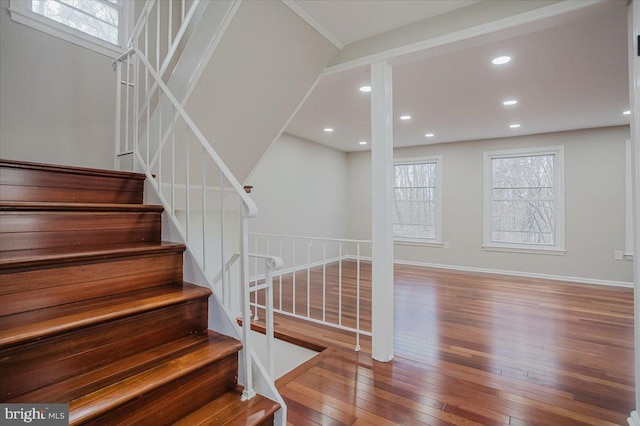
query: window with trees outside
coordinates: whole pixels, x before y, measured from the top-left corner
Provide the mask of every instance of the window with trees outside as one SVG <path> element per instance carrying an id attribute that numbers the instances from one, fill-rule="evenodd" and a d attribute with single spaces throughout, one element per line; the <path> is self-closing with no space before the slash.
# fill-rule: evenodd
<path id="1" fill-rule="evenodd" d="M 564 162 L 563 147 L 548 148 L 485 153 L 485 186 L 484 248 L 503 248 L 564 251 Z"/>
<path id="2" fill-rule="evenodd" d="M 11 0 L 10 5 L 11 16 L 13 20 L 33 27 L 42 31 L 74 43 L 100 51 L 100 47 L 108 49 L 112 52 L 117 52 L 125 43 L 125 36 L 127 22 L 130 13 L 124 13 L 133 5 L 134 1 L 114 0 Z"/>
<path id="3" fill-rule="evenodd" d="M 427 159 L 415 160 L 411 162 L 395 162 L 394 170 L 393 200 L 394 204 L 393 217 L 393 224 L 394 238 L 402 240 L 414 240 L 419 242 L 440 243 L 442 239 L 441 234 L 442 213 L 441 192 L 441 157 L 432 157 Z"/>

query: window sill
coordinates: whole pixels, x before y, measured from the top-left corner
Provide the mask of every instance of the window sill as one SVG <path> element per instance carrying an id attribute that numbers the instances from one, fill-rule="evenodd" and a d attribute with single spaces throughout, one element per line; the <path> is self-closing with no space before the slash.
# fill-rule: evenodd
<path id="1" fill-rule="evenodd" d="M 118 46 L 112 45 L 106 42 L 102 42 L 98 39 L 94 40 L 89 36 L 85 37 L 79 34 L 72 29 L 67 29 L 47 22 L 47 18 L 41 18 L 32 13 L 9 7 L 8 10 L 10 12 L 11 20 L 50 35 L 74 44 L 88 49 L 111 58 L 115 58 L 122 54 L 122 50 Z"/>
<path id="2" fill-rule="evenodd" d="M 399 239 L 394 239 L 394 244 L 410 246 L 430 247 L 441 248 L 444 246 L 444 243 L 439 241 L 433 241 L 414 239 Z"/>
<path id="3" fill-rule="evenodd" d="M 566 254 L 566 250 L 562 249 L 552 248 L 530 248 L 505 246 L 487 245 L 483 245 L 483 250 L 488 251 L 528 254 L 544 255 L 563 256 Z"/>

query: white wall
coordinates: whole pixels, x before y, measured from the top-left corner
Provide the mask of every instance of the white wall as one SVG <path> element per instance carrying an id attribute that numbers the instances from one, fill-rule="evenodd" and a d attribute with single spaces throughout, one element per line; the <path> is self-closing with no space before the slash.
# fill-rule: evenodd
<path id="1" fill-rule="evenodd" d="M 398 158 L 435 155 L 443 155 L 443 241 L 449 242 L 450 249 L 395 244 L 395 260 L 552 275 L 610 281 L 633 282 L 632 261 L 615 261 L 613 255 L 614 250 L 625 250 L 625 142 L 629 137 L 629 127 L 621 126 L 509 138 L 430 145 L 396 149 L 393 155 Z M 566 256 L 493 252 L 483 250 L 483 152 L 504 149 L 552 146 L 565 145 L 566 241 Z M 349 183 L 348 233 L 350 238 L 369 238 L 371 223 L 369 208 L 371 202 L 370 177 L 371 170 L 370 152 L 348 153 Z"/>
<path id="2" fill-rule="evenodd" d="M 103 168 L 113 168 L 113 147 L 115 104 L 115 74 L 111 67 L 111 58 L 14 22 L 10 19 L 7 0 L 0 0 L 0 158 Z"/>
<path id="3" fill-rule="evenodd" d="M 250 221 L 250 231 L 254 232 L 306 236 L 346 238 L 347 228 L 347 154 L 285 133 L 271 147 L 246 184 L 255 186 L 251 195 L 258 207 L 258 216 Z"/>
<path id="4" fill-rule="evenodd" d="M 243 182 L 268 148 L 318 76 L 338 50 L 280 1 L 245 1 L 241 5 L 203 73 L 186 105 L 186 110 L 239 181 Z"/>
<path id="5" fill-rule="evenodd" d="M 278 379 L 305 362 L 317 355 L 319 353 L 297 345 L 279 339 L 274 339 L 272 348 L 274 360 L 274 379 Z M 268 368 L 267 360 L 266 339 L 264 334 L 257 332 L 251 331 L 249 337 L 252 349 L 254 350 L 264 367 Z"/>
<path id="6" fill-rule="evenodd" d="M 251 195 L 258 207 L 258 216 L 250 221 L 250 232 L 305 237 L 347 238 L 347 154 L 343 152 L 285 133 L 272 145 L 249 179 L 247 184 L 255 186 Z M 251 236 L 249 243 L 250 251 L 262 254 L 278 255 L 284 260 L 282 271 L 290 271 L 294 268 L 304 267 L 307 263 L 320 264 L 323 260 L 337 258 L 340 252 L 339 242 L 312 243 L 309 247 L 306 240 Z M 263 274 L 262 263 L 251 264 L 250 271 L 252 276 Z M 357 253 L 354 244 L 342 244 L 342 255 Z"/>

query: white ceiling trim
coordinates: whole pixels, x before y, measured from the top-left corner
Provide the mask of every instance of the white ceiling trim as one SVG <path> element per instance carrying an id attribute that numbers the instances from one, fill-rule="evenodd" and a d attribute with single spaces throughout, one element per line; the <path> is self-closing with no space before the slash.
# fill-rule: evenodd
<path id="1" fill-rule="evenodd" d="M 380 61 L 388 60 L 405 55 L 415 53 L 435 47 L 476 37 L 511 28 L 592 6 L 606 2 L 606 0 L 567 0 L 562 2 L 484 24 L 452 33 L 387 50 L 332 66 L 328 67 L 323 71 L 322 75 L 329 75 L 363 66 L 367 66 Z M 286 3 L 292 0 L 281 0 Z"/>
<path id="2" fill-rule="evenodd" d="M 335 46 L 342 51 L 344 45 L 341 41 L 325 28 L 316 20 L 299 5 L 293 0 L 280 0 L 288 7 L 323 36 Z"/>

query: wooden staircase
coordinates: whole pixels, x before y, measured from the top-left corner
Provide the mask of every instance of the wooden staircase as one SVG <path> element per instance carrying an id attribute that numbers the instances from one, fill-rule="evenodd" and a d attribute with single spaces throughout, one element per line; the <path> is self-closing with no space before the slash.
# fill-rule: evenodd
<path id="1" fill-rule="evenodd" d="M 209 289 L 183 282 L 182 275 L 184 245 L 161 242 L 161 221 L 162 207 L 143 205 L 144 175 L 129 173 L 0 160 L 0 401 L 7 403 L 69 403 L 71 424 L 96 424 L 271 425 L 280 405 L 261 396 L 241 402 L 241 389 L 237 383 L 239 341 L 207 329 Z"/>

